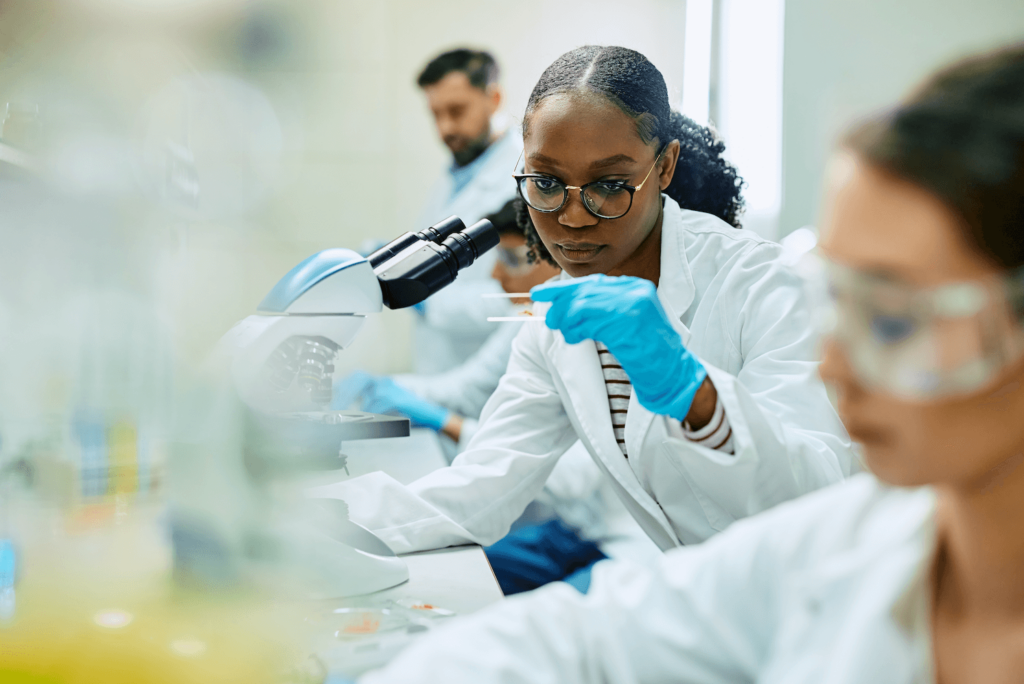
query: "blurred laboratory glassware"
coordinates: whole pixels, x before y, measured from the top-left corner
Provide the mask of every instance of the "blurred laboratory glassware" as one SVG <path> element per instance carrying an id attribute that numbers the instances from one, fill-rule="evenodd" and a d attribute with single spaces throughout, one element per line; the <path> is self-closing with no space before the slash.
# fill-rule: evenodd
<path id="1" fill-rule="evenodd" d="M 0 539 L 0 626 L 9 621 L 14 617 L 16 607 L 15 584 L 17 563 L 13 543 L 8 539 Z"/>

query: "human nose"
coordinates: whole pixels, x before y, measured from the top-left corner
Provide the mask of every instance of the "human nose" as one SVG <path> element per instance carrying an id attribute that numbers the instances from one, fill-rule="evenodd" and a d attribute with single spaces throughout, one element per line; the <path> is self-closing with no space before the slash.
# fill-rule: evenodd
<path id="1" fill-rule="evenodd" d="M 828 336 L 823 339 L 821 359 L 819 366 L 819 375 L 825 383 L 834 386 L 838 392 L 855 384 L 856 379 L 844 350 L 834 337 Z"/>
<path id="2" fill-rule="evenodd" d="M 561 225 L 572 228 L 580 228 L 596 225 L 599 219 L 585 207 L 581 189 L 567 189 L 568 195 L 565 204 L 559 213 L 558 220 Z"/>
<path id="3" fill-rule="evenodd" d="M 435 116 L 435 121 L 439 134 L 443 137 L 455 132 L 455 122 L 453 118 L 446 114 Z"/>

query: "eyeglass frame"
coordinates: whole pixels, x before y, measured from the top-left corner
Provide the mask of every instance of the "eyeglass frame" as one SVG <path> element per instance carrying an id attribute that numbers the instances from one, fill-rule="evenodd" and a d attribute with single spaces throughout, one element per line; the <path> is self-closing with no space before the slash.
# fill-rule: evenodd
<path id="1" fill-rule="evenodd" d="M 566 184 L 558 178 L 542 174 L 529 173 L 519 174 L 513 173 L 512 176 L 516 181 L 517 192 L 527 205 L 532 209 L 541 213 L 555 213 L 561 211 L 568 202 L 569 190 L 575 189 L 580 191 L 581 203 L 590 214 L 600 219 L 609 220 L 615 220 L 621 218 L 627 214 L 631 208 L 636 192 L 641 190 L 662 157 L 668 146 L 666 144 L 658 154 L 652 166 L 639 185 L 634 186 L 616 181 L 606 181 L 598 180 L 587 183 L 582 186 L 574 186 Z M 583 191 L 587 188 L 598 183 L 615 183 L 630 193 L 630 204 L 622 214 L 613 217 L 600 215 L 589 206 L 583 195 Z M 522 180 L 529 178 L 540 178 L 553 181 L 563 186 L 563 200 L 557 208 L 547 210 L 534 207 L 526 198 L 521 187 Z M 524 149 L 518 158 L 514 168 L 518 168 L 525 153 Z"/>

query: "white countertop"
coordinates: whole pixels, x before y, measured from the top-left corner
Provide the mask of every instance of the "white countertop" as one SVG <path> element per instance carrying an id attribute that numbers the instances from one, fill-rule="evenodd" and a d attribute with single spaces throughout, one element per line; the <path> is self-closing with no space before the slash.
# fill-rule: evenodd
<path id="1" fill-rule="evenodd" d="M 477 544 L 402 555 L 408 566 L 410 579 L 401 585 L 367 595 L 329 602 L 338 607 L 369 607 L 386 605 L 390 600 L 401 602 L 405 599 L 452 611 L 458 616 L 474 612 L 502 599 L 503 595 L 482 548 Z M 438 468 L 448 466 L 437 435 L 431 430 L 413 429 L 409 437 L 351 441 L 343 443 L 341 451 L 348 457 L 348 473 L 341 471 L 317 474 L 302 481 L 307 486 L 325 485 L 379 470 L 386 472 L 400 482 L 407 484 Z M 316 653 L 329 671 L 342 676 L 353 677 L 387 662 L 419 635 L 398 631 L 336 641 Z"/>
<path id="2" fill-rule="evenodd" d="M 481 546 L 470 545 L 403 555 L 409 568 L 410 580 L 402 585 L 362 597 L 371 601 L 406 598 L 430 603 L 465 615 L 504 598 Z M 325 485 L 379 470 L 387 473 L 403 484 L 407 484 L 438 468 L 447 466 L 438 436 L 429 429 L 413 429 L 409 437 L 351 441 L 343 443 L 341 451 L 348 457 L 348 475 L 343 471 L 320 473 L 303 481 L 309 486 Z M 349 604 L 360 601 L 354 598 L 345 601 Z"/>
<path id="3" fill-rule="evenodd" d="M 410 580 L 394 588 L 374 593 L 373 597 L 400 599 L 405 597 L 451 610 L 461 615 L 471 613 L 502 599 L 503 595 L 482 548 L 476 545 L 470 545 L 402 555 L 410 571 Z"/>
<path id="4" fill-rule="evenodd" d="M 347 456 L 348 472 L 341 470 L 318 473 L 302 479 L 305 485 L 314 486 L 334 483 L 376 471 L 383 471 L 403 484 L 407 484 L 439 468 L 448 466 L 437 435 L 431 429 L 413 428 L 409 437 L 402 437 L 347 441 L 341 444 L 341 453 Z"/>

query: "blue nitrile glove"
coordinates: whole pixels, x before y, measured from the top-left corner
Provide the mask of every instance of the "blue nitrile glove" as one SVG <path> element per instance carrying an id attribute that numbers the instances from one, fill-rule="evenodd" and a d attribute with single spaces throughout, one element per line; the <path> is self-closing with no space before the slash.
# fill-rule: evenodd
<path id="1" fill-rule="evenodd" d="M 331 410 L 345 410 L 350 408 L 357 400 L 363 398 L 378 380 L 378 378 L 368 373 L 361 371 L 356 371 L 335 382 L 333 388 L 330 406 Z"/>
<path id="2" fill-rule="evenodd" d="M 407 416 L 412 422 L 413 426 L 421 426 L 440 431 L 450 419 L 451 414 L 449 410 L 425 400 L 388 377 L 381 377 L 372 385 L 364 395 L 362 410 L 377 414 L 396 413 Z"/>
<path id="3" fill-rule="evenodd" d="M 549 328 L 561 331 L 566 341 L 572 345 L 589 338 L 602 342 L 618 360 L 631 382 L 640 404 L 654 413 L 684 421 L 697 392 L 707 375 L 703 366 L 684 346 L 680 335 L 672 326 L 658 298 L 655 286 L 650 281 L 633 277 L 611 277 L 604 275 L 592 275 L 572 280 L 563 280 L 534 287 L 530 295 L 536 302 L 552 302 L 544 320 Z"/>

